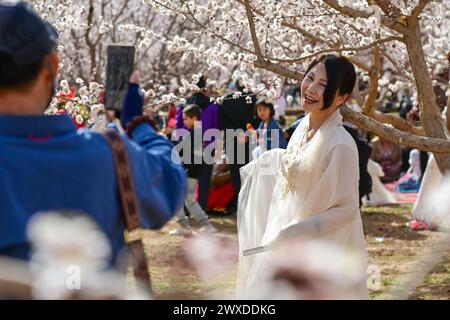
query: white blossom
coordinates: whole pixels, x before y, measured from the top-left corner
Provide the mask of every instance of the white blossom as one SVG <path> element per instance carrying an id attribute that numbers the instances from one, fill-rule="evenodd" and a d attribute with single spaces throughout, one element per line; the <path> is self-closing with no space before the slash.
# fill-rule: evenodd
<path id="1" fill-rule="evenodd" d="M 82 116 L 78 114 L 75 119 L 77 120 L 75 121 L 79 124 L 83 124 L 84 120 Z"/>
<path id="2" fill-rule="evenodd" d="M 99 89 L 100 89 L 100 85 L 99 84 L 95 82 L 91 82 L 89 88 L 90 91 L 95 91 Z"/>
<path id="3" fill-rule="evenodd" d="M 61 86 L 63 90 L 68 90 L 69 88 L 69 84 L 67 80 L 63 80 L 60 82 L 60 86 Z"/>

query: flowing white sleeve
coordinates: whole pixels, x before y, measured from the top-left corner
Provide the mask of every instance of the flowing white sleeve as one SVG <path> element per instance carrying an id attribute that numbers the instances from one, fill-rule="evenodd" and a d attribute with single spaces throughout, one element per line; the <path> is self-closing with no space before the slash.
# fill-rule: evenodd
<path id="1" fill-rule="evenodd" d="M 239 195 L 238 216 L 238 237 L 241 251 L 258 246 L 260 245 L 265 232 L 270 205 L 279 168 L 282 155 L 285 150 L 277 149 L 273 149 L 262 154 L 257 160 L 253 161 L 240 169 L 242 185 Z"/>
<path id="2" fill-rule="evenodd" d="M 323 236 L 335 232 L 353 222 L 356 214 L 359 214 L 359 196 L 358 192 L 359 174 L 359 167 L 358 156 L 350 146 L 341 144 L 334 147 L 329 153 L 326 158 L 326 165 L 323 174 L 317 183 L 317 190 L 314 201 L 326 201 L 328 204 L 327 208 L 323 211 L 307 217 L 281 231 L 278 240 L 290 239 L 300 237 L 310 239 Z"/>

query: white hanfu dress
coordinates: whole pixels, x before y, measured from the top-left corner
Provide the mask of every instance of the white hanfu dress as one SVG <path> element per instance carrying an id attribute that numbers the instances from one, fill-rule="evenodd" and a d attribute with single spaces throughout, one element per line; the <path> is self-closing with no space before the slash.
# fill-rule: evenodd
<path id="1" fill-rule="evenodd" d="M 431 193 L 436 191 L 440 184 L 442 179 L 442 175 L 439 169 L 432 153 L 428 160 L 426 169 L 423 178 L 419 192 L 412 211 L 413 219 L 417 220 L 431 224 L 434 220 L 435 216 L 437 213 L 429 199 Z"/>
<path id="2" fill-rule="evenodd" d="M 342 292 L 342 297 L 352 297 L 358 299 L 368 299 L 368 291 L 366 283 L 367 261 L 363 228 L 359 208 L 358 184 L 359 180 L 358 154 L 356 145 L 350 134 L 343 128 L 341 114 L 337 111 L 326 120 L 308 143 L 304 143 L 309 124 L 309 115 L 306 116 L 294 133 L 286 150 L 276 149 L 264 153 L 257 159 L 241 169 L 242 186 L 239 196 L 238 216 L 239 262 L 237 285 L 237 298 L 248 297 L 251 293 L 265 291 L 268 279 L 271 261 L 274 253 L 270 251 L 244 257 L 242 251 L 268 244 L 285 228 L 295 224 L 301 234 L 309 239 L 328 241 L 359 256 L 360 262 L 357 272 L 363 281 L 348 289 L 353 292 Z"/>

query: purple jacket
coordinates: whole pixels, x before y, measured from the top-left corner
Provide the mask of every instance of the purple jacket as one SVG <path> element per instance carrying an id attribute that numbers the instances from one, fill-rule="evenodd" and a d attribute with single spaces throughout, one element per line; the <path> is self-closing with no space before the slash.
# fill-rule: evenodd
<path id="1" fill-rule="evenodd" d="M 219 110 L 217 104 L 213 102 L 207 105 L 206 108 L 202 109 L 201 122 L 202 120 L 202 134 L 204 135 L 208 129 L 219 129 L 219 116 L 218 112 Z M 177 110 L 176 117 L 176 128 L 179 129 L 181 128 L 186 129 L 184 125 L 183 118 L 183 106 L 179 106 Z M 204 140 L 204 146 L 211 144 L 215 140 L 213 136 L 210 140 Z"/>

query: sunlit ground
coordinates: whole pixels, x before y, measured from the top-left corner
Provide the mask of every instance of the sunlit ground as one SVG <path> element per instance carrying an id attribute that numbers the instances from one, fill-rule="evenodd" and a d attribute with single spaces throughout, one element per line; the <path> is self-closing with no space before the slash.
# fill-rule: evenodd
<path id="1" fill-rule="evenodd" d="M 431 244 L 443 236 L 440 232 L 422 231 L 418 232 L 410 230 L 407 224 L 410 219 L 411 205 L 401 205 L 363 208 L 362 214 L 369 258 L 369 263 L 379 266 L 381 273 L 380 290 L 371 290 L 372 299 L 384 299 L 383 295 L 397 283 L 400 275 L 404 274 L 415 260 L 420 257 Z M 184 258 L 182 249 L 183 237 L 170 235 L 169 231 L 177 226 L 173 220 L 163 230 L 156 232 L 148 232 L 148 236 L 145 241 L 150 258 L 150 266 L 155 291 L 159 298 L 169 299 L 176 298 L 194 299 L 224 297 L 232 297 L 235 284 L 236 267 L 212 283 L 206 283 L 202 281 L 195 270 L 187 264 Z M 420 287 L 410 298 L 414 299 L 450 299 L 450 249 L 446 255 L 427 277 Z M 236 238 L 236 218 L 227 216 L 212 216 L 211 221 L 223 234 Z"/>

